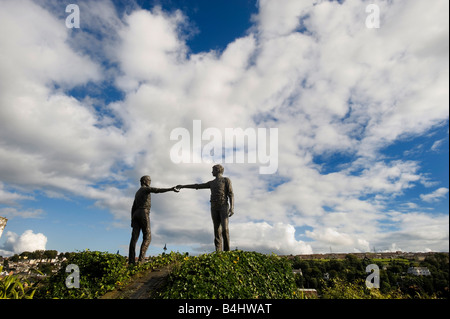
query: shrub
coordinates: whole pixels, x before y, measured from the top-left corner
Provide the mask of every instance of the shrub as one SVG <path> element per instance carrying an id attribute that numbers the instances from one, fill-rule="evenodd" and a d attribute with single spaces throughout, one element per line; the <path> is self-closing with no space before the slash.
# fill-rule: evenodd
<path id="1" fill-rule="evenodd" d="M 173 263 L 182 257 L 177 253 L 163 254 L 159 256 L 149 258 L 148 262 L 137 265 L 128 265 L 125 257 L 120 255 L 103 252 L 86 250 L 82 252 L 70 253 L 67 259 L 57 273 L 48 278 L 46 282 L 42 283 L 36 295 L 37 298 L 55 298 L 72 299 L 99 298 L 107 292 L 123 286 L 129 282 L 130 278 L 140 272 Z M 68 288 L 66 285 L 66 279 L 70 274 L 66 272 L 66 267 L 72 263 L 78 266 L 79 270 L 80 288 Z"/>
<path id="2" fill-rule="evenodd" d="M 220 299 L 286 298 L 295 298 L 296 287 L 291 265 L 287 259 L 272 255 L 266 255 L 254 252 L 245 252 L 236 250 L 229 252 L 218 252 L 192 257 L 186 256 L 181 264 L 174 268 L 163 291 L 159 293 L 159 298 L 179 299 L 177 298 Z"/>
<path id="3" fill-rule="evenodd" d="M 331 280 L 330 286 L 329 286 L 322 290 L 321 298 L 324 299 L 402 299 L 407 298 L 398 290 L 393 291 L 385 294 L 381 293 L 379 289 L 369 289 L 365 287 L 365 281 L 360 279 L 353 282 L 349 282 L 341 278 L 335 278 Z"/>
<path id="4" fill-rule="evenodd" d="M 120 255 L 103 252 L 93 251 L 86 250 L 86 251 L 71 254 L 56 274 L 50 277 L 46 285 L 39 290 L 38 297 L 45 298 L 96 298 L 113 289 L 121 282 L 128 279 L 129 276 L 126 264 L 126 258 Z M 66 288 L 66 278 L 70 275 L 66 271 L 66 266 L 73 263 L 79 267 L 80 288 Z"/>

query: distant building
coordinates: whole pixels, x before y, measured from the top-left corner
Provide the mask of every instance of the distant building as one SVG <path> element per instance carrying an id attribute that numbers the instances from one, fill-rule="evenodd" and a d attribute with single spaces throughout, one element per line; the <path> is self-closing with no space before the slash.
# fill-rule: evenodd
<path id="1" fill-rule="evenodd" d="M 293 269 L 294 276 L 296 274 L 297 274 L 301 276 L 303 276 L 302 271 L 301 269 Z"/>
<path id="2" fill-rule="evenodd" d="M 431 274 L 431 273 L 427 267 L 409 267 L 407 271 L 408 274 L 410 274 L 418 276 L 430 276 Z"/>
<path id="3" fill-rule="evenodd" d="M 311 289 L 297 288 L 297 290 L 301 297 L 302 296 L 308 298 L 317 298 L 318 296 L 317 290 L 315 289 Z"/>

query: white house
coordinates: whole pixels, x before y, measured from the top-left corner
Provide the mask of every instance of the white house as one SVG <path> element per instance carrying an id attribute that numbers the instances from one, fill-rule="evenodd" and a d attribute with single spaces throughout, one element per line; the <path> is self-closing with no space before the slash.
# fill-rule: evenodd
<path id="1" fill-rule="evenodd" d="M 409 267 L 407 271 L 408 274 L 410 274 L 418 276 L 430 276 L 431 274 L 431 273 L 427 267 Z"/>

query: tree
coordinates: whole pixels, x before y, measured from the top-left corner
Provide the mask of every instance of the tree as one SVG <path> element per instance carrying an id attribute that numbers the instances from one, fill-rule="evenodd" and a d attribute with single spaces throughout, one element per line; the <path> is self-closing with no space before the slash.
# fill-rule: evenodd
<path id="1" fill-rule="evenodd" d="M 318 268 L 320 267 L 314 266 L 311 270 L 310 275 L 315 278 L 322 278 L 323 276 L 322 271 Z"/>
<path id="2" fill-rule="evenodd" d="M 329 261 L 329 270 L 331 271 L 333 270 L 338 273 L 342 271 L 344 267 L 343 262 L 334 259 Z M 331 272 L 330 273 L 331 275 Z"/>
<path id="3" fill-rule="evenodd" d="M 47 259 L 52 259 L 56 258 L 56 257 L 58 253 L 56 250 L 46 250 L 44 253 L 44 257 Z"/>
<path id="4" fill-rule="evenodd" d="M 19 256 L 23 259 L 32 259 L 32 253 L 27 251 L 23 251 L 25 252 L 22 252 Z"/>
<path id="5" fill-rule="evenodd" d="M 364 270 L 360 259 L 354 255 L 352 254 L 347 254 L 345 257 L 345 261 L 348 267 L 349 268 L 353 268 L 357 271 Z"/>
<path id="6" fill-rule="evenodd" d="M 334 269 L 332 269 L 329 271 L 329 275 L 330 279 L 337 278 L 339 276 L 339 272 Z"/>
<path id="7" fill-rule="evenodd" d="M 318 280 L 315 278 L 311 278 L 309 282 L 309 287 L 307 288 L 317 289 L 318 287 Z"/>
<path id="8" fill-rule="evenodd" d="M 302 261 L 301 260 L 299 257 L 300 256 L 295 256 L 292 267 L 294 268 L 292 269 L 302 269 L 301 264 Z"/>
<path id="9" fill-rule="evenodd" d="M 53 274 L 52 273 L 53 266 L 49 263 L 40 263 L 38 267 L 39 271 L 40 271 L 45 274 L 49 275 Z"/>
<path id="10" fill-rule="evenodd" d="M 296 284 L 297 287 L 304 288 L 304 286 L 305 280 L 303 276 L 299 274 L 295 274 L 294 277 Z"/>

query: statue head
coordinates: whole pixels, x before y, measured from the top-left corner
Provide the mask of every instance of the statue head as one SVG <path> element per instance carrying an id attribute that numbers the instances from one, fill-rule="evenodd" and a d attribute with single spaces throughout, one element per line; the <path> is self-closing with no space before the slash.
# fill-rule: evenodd
<path id="1" fill-rule="evenodd" d="M 140 180 L 141 186 L 150 186 L 151 182 L 151 180 L 150 176 L 146 175 L 144 176 L 142 176 Z"/>
<path id="2" fill-rule="evenodd" d="M 224 167 L 222 166 L 223 165 L 217 164 L 212 167 L 212 172 L 213 176 L 222 175 L 224 171 Z"/>

